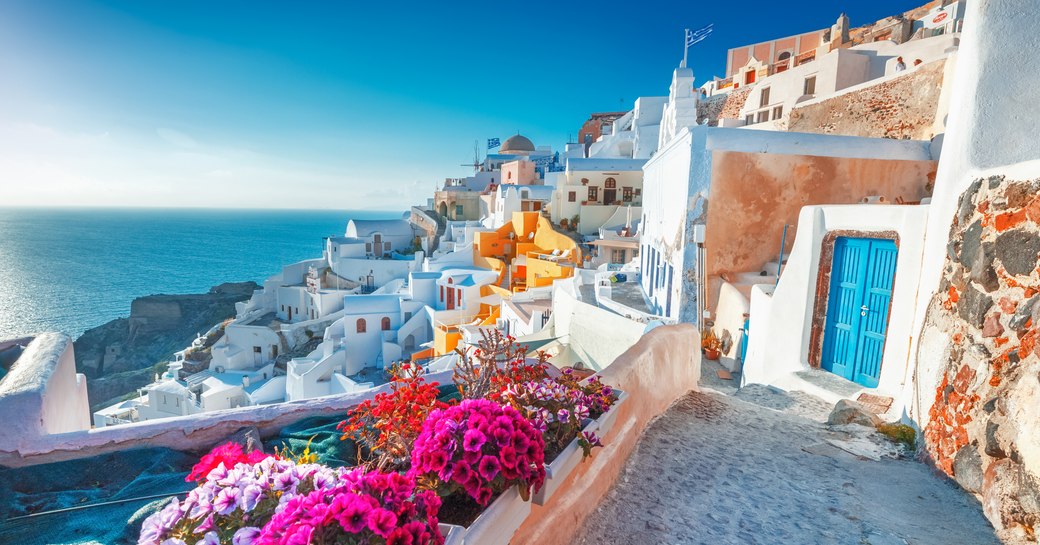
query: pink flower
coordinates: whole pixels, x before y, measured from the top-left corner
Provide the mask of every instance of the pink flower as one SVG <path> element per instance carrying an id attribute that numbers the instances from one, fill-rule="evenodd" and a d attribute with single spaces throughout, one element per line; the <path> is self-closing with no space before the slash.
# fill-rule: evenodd
<path id="1" fill-rule="evenodd" d="M 518 458 L 517 450 L 510 446 L 507 446 L 502 448 L 499 452 L 500 459 L 503 466 L 512 469 L 517 466 Z"/>
<path id="2" fill-rule="evenodd" d="M 490 487 L 482 487 L 478 492 L 475 498 L 477 503 L 482 506 L 486 506 L 490 501 L 492 497 L 493 493 Z"/>
<path id="3" fill-rule="evenodd" d="M 487 481 L 492 481 L 498 474 L 501 466 L 498 458 L 491 456 L 484 456 L 480 462 L 478 468 L 481 477 Z"/>
<path id="4" fill-rule="evenodd" d="M 396 527 L 399 518 L 392 512 L 383 508 L 379 508 L 372 511 L 368 518 L 368 526 L 373 532 L 382 537 L 388 537 Z"/>
<path id="5" fill-rule="evenodd" d="M 336 517 L 337 521 L 344 530 L 351 533 L 358 533 L 367 525 L 369 516 L 371 509 L 367 503 L 356 497 L 351 494 L 344 494 L 337 497 L 336 500 L 342 498 L 346 505 Z"/>
<path id="6" fill-rule="evenodd" d="M 463 447 L 465 451 L 479 451 L 485 443 L 487 439 L 483 433 L 475 429 L 470 429 L 465 433 L 464 438 Z"/>
<path id="7" fill-rule="evenodd" d="M 402 527 L 394 530 L 387 539 L 386 545 L 412 545 L 415 543 L 413 534 Z"/>

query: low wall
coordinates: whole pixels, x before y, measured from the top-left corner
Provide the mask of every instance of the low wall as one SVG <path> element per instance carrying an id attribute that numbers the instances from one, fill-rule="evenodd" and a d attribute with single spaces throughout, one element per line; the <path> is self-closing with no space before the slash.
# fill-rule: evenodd
<path id="1" fill-rule="evenodd" d="M 309 417 L 343 414 L 379 392 L 388 390 L 389 384 L 365 392 L 259 406 L 244 407 L 236 409 L 148 421 L 76 432 L 48 435 L 24 434 L 15 441 L 0 442 L 0 466 L 17 467 L 84 458 L 111 452 L 146 447 L 162 447 L 185 451 L 209 449 L 243 427 L 256 426 L 262 437 L 274 436 L 285 426 Z M 428 375 L 428 380 L 445 384 L 451 382 L 451 370 Z"/>
<path id="2" fill-rule="evenodd" d="M 619 477 L 624 466 L 650 421 L 662 413 L 676 400 L 691 390 L 697 390 L 701 362 L 699 334 L 694 326 L 683 324 L 655 328 L 619 357 L 601 373 L 604 382 L 618 387 L 630 394 L 627 402 L 621 406 L 616 424 L 603 440 L 605 447 L 594 451 L 593 457 L 578 466 L 544 506 L 532 506 L 532 512 L 509 543 L 516 545 L 528 543 L 546 545 L 573 543 L 585 520 L 600 504 Z"/>

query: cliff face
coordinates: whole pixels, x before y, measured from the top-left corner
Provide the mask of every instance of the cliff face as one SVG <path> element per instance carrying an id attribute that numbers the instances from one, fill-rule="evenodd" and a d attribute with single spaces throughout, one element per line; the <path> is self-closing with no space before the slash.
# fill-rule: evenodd
<path id="1" fill-rule="evenodd" d="M 247 300 L 259 286 L 253 282 L 220 284 L 205 294 L 171 295 L 153 295 L 135 299 L 131 305 L 131 315 L 127 318 L 120 318 L 85 332 L 75 343 L 76 369 L 88 377 L 89 402 L 95 407 L 153 381 L 156 364 L 166 361 L 172 353 L 189 345 L 199 333 L 205 333 L 212 325 L 235 316 L 235 302 Z"/>

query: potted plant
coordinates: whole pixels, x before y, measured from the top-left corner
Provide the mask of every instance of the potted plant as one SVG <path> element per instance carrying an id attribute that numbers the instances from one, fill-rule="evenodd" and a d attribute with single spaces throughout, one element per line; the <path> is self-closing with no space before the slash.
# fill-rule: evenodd
<path id="1" fill-rule="evenodd" d="M 466 399 L 458 405 L 433 411 L 427 419 L 412 451 L 412 466 L 410 473 L 418 482 L 437 491 L 445 499 L 441 517 L 446 522 L 466 527 L 465 538 L 466 543 L 490 545 L 506 545 L 529 514 L 532 506 L 527 500 L 532 492 L 541 488 L 545 478 L 544 460 L 545 446 L 542 434 L 514 408 L 483 399 Z"/>
<path id="2" fill-rule="evenodd" d="M 281 543 L 336 543 L 351 539 L 378 545 L 405 542 L 440 544 L 444 542 L 437 515 L 442 501 L 434 492 L 418 489 L 410 477 L 396 473 L 385 473 L 358 468 L 353 470 L 335 469 L 309 461 L 314 459 L 307 450 L 297 460 L 268 455 L 259 450 L 245 454 L 237 444 L 227 444 L 216 448 L 197 463 L 186 480 L 199 483 L 182 502 L 175 498 L 143 522 L 139 540 L 140 545 L 202 543 L 206 544 L 269 545 Z"/>
<path id="3" fill-rule="evenodd" d="M 718 360 L 721 355 L 722 343 L 710 328 L 702 337 L 702 347 L 705 358 L 713 361 Z"/>

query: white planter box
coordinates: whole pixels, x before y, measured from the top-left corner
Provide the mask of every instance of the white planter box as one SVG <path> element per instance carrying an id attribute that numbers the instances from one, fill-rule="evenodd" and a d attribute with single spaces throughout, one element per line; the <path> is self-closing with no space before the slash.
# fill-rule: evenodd
<path id="1" fill-rule="evenodd" d="M 439 526 L 440 533 L 444 538 L 444 545 L 463 545 L 466 529 L 460 526 L 440 523 Z"/>
<path id="2" fill-rule="evenodd" d="M 582 460 L 583 452 L 578 443 L 578 438 L 574 438 L 551 463 L 546 465 L 546 478 L 542 488 L 532 496 L 533 503 L 537 505 L 544 505 L 552 496 L 562 483 Z M 582 430 L 586 432 L 595 432 L 598 428 L 598 421 L 592 421 Z"/>
<path id="3" fill-rule="evenodd" d="M 513 536 L 531 512 L 531 502 L 522 501 L 517 488 L 514 486 L 500 495 L 465 531 L 463 541 L 464 545 L 508 545 Z"/>
<path id="4" fill-rule="evenodd" d="M 618 394 L 618 398 L 606 413 L 600 416 L 596 421 L 596 434 L 602 439 L 612 428 L 616 422 L 619 410 L 623 403 L 627 400 L 628 394 L 622 390 L 614 389 Z"/>

